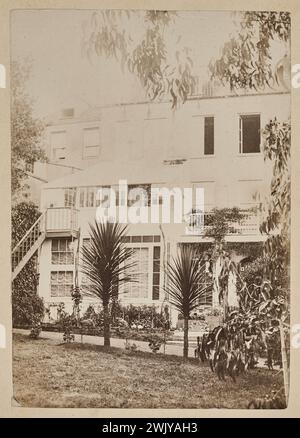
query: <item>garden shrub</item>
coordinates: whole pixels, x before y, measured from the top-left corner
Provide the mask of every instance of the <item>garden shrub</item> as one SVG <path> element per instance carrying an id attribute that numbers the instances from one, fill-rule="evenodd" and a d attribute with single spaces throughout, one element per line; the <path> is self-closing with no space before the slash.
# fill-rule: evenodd
<path id="1" fill-rule="evenodd" d="M 126 321 L 129 326 L 136 329 L 169 329 L 169 318 L 167 312 L 159 312 L 155 306 L 149 306 L 145 305 L 141 306 L 132 306 L 134 305 L 123 306 L 119 304 L 115 312 L 115 321 L 113 321 L 113 326 L 117 319 L 117 318 L 121 318 L 121 320 Z"/>
<path id="2" fill-rule="evenodd" d="M 36 262 L 36 254 L 28 262 L 14 280 L 12 284 L 12 317 L 13 327 L 31 327 L 34 329 L 43 319 L 45 310 L 43 300 L 38 296 L 37 291 L 38 278 Z M 21 202 L 12 207 L 12 247 L 15 247 L 20 240 L 26 233 L 38 218 L 40 214 L 36 205 L 31 202 Z"/>

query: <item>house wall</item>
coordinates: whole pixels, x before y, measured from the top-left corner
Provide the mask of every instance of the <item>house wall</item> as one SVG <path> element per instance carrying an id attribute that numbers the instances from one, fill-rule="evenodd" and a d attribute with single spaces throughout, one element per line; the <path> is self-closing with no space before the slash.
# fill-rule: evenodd
<path id="1" fill-rule="evenodd" d="M 51 142 L 51 135 L 56 132 L 65 131 L 66 135 L 66 155 L 64 160 L 55 160 L 58 166 L 39 164 L 36 173 L 42 175 L 49 181 L 76 172 L 75 167 L 85 169 L 99 162 L 125 162 L 134 161 L 140 163 L 158 163 L 166 159 L 183 158 L 196 161 L 197 178 L 201 169 L 202 178 L 213 177 L 220 164 L 231 163 L 231 167 L 239 170 L 234 176 L 243 175 L 251 179 L 252 175 L 246 160 L 242 159 L 239 153 L 239 114 L 245 114 L 257 113 L 261 114 L 261 126 L 276 115 L 278 119 L 287 119 L 290 113 L 290 94 L 275 94 L 213 98 L 202 98 L 188 101 L 178 109 L 172 111 L 170 103 L 132 104 L 108 107 L 95 110 L 90 114 L 86 112 L 78 117 L 68 118 L 57 118 L 47 126 L 45 140 L 47 156 L 54 164 L 53 149 Z M 215 157 L 203 156 L 203 116 L 215 116 Z M 100 154 L 94 158 L 83 158 L 84 129 L 98 127 L 100 134 Z M 252 162 L 262 163 L 260 158 L 251 153 Z"/>
<path id="2" fill-rule="evenodd" d="M 184 164 L 172 165 L 165 164 L 166 174 L 162 173 L 159 181 L 153 176 L 153 184 L 183 187 L 199 185 L 205 189 L 205 205 L 207 209 L 238 206 L 245 209 L 256 204 L 258 198 L 254 199 L 254 195 L 260 194 L 261 198 L 268 192 L 272 172 L 271 164 L 264 162 L 263 153 L 240 154 L 239 149 L 239 115 L 244 114 L 260 114 L 262 129 L 271 118 L 276 116 L 278 120 L 287 120 L 290 114 L 290 96 L 286 94 L 263 95 L 191 100 L 175 111 L 170 110 L 170 103 L 152 104 L 134 104 L 103 109 L 91 120 L 62 120 L 54 125 L 49 125 L 47 131 L 48 139 L 55 130 L 65 130 L 67 139 L 65 164 L 79 167 L 84 169 L 98 163 L 108 163 L 121 164 L 125 175 L 127 166 L 130 173 L 132 162 L 137 162 L 141 168 L 154 168 L 165 160 L 183 160 Z M 160 227 L 156 224 L 138 224 L 129 226 L 128 234 L 138 236 L 157 235 L 161 237 L 161 253 L 168 250 L 170 255 L 175 254 L 178 242 L 195 242 L 203 240 L 201 236 L 187 236 L 184 231 L 184 226 L 173 224 Z M 65 302 L 69 312 L 72 307 L 72 299 L 63 297 L 51 297 L 50 289 L 51 259 L 51 242 L 48 238 L 42 246 L 40 257 L 40 279 L 39 292 L 44 298 L 46 303 Z M 79 187 L 85 184 L 78 170 L 78 183 L 69 185 L 67 175 L 63 186 L 48 185 L 42 190 L 41 205 L 42 209 L 52 206 L 59 207 L 64 205 L 64 187 Z M 100 152 L 98 158 L 92 159 L 83 159 L 83 129 L 92 127 L 100 127 Z M 214 155 L 204 155 L 203 116 L 214 116 Z M 88 224 L 95 219 L 95 208 L 80 208 L 77 202 L 79 224 L 81 231 L 81 239 L 89 237 Z M 152 301 L 150 283 L 148 299 L 123 299 L 124 303 L 162 305 L 165 295 L 163 289 L 163 267 L 161 266 L 160 299 Z M 231 236 L 227 240 L 242 241 L 262 241 L 262 235 L 247 235 L 245 236 Z M 50 180 L 64 171 L 48 165 L 46 177 Z M 107 183 L 100 174 L 93 185 L 103 185 Z M 140 244 L 148 248 L 151 256 L 154 244 Z M 171 177 L 168 171 L 169 165 L 176 169 Z M 149 275 L 152 279 L 152 264 L 150 260 L 149 265 Z M 52 156 L 50 139 L 48 145 L 48 155 Z M 114 176 L 116 185 L 120 176 L 116 173 Z M 91 300 L 85 299 L 84 308 Z M 63 267 L 72 270 L 73 266 Z M 131 181 L 135 177 L 130 175 Z"/>

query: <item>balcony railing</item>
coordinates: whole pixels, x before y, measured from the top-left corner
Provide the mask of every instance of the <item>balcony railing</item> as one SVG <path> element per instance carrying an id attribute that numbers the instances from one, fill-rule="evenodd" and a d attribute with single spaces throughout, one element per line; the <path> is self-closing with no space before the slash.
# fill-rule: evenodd
<path id="1" fill-rule="evenodd" d="M 238 222 L 232 222 L 228 224 L 228 236 L 237 235 L 260 235 L 259 226 L 259 219 L 258 215 L 253 212 L 245 211 L 240 212 L 245 216 Z M 212 215 L 215 213 L 205 213 L 203 218 L 203 213 L 193 213 L 189 215 L 188 226 L 192 233 L 193 234 L 199 234 L 205 235 L 213 227 L 208 223 L 211 223 Z"/>
<path id="2" fill-rule="evenodd" d="M 78 231 L 78 210 L 71 207 L 56 207 L 52 208 L 48 208 L 46 212 L 45 221 L 45 227 L 46 233 L 73 233 Z"/>

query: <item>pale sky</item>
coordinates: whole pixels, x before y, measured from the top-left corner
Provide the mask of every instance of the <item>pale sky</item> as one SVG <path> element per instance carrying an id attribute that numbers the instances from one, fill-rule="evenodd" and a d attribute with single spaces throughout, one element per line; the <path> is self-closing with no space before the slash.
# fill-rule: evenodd
<path id="1" fill-rule="evenodd" d="M 31 77 L 26 86 L 28 92 L 34 100 L 35 113 L 42 117 L 65 108 L 83 104 L 83 109 L 88 105 L 97 106 L 105 104 L 136 101 L 145 99 L 145 95 L 137 78 L 129 73 L 122 73 L 119 63 L 100 57 L 91 62 L 82 54 L 82 44 L 84 32 L 84 23 L 88 25 L 93 11 L 86 10 L 17 10 L 12 12 L 11 19 L 11 51 L 13 60 L 29 57 L 33 59 L 33 68 Z M 220 48 L 228 38 L 229 34 L 235 31 L 232 14 L 228 12 L 197 12 L 180 12 L 176 21 L 176 25 L 170 27 L 166 32 L 166 38 L 174 48 L 175 41 L 179 48 L 186 46 L 192 49 L 191 57 L 194 61 L 195 73 L 201 77 L 205 76 L 208 63 L 212 57 L 218 56 Z"/>

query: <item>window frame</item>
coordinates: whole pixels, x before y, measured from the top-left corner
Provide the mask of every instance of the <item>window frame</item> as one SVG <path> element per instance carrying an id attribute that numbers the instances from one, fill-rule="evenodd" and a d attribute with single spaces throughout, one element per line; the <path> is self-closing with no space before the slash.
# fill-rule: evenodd
<path id="1" fill-rule="evenodd" d="M 131 284 L 138 284 L 133 282 L 131 283 L 129 282 L 123 285 L 123 292 L 125 300 L 135 300 L 139 301 L 148 300 L 152 300 L 152 277 L 153 251 L 153 247 L 148 245 L 144 245 L 141 241 L 140 243 L 135 243 L 127 244 L 126 247 L 137 250 L 141 250 L 145 249 L 148 251 L 147 270 L 147 292 L 146 296 L 140 296 L 134 297 L 126 290 L 129 285 L 129 288 Z M 139 271 L 134 271 L 134 275 L 139 275 L 144 273 Z"/>
<path id="2" fill-rule="evenodd" d="M 77 200 L 77 188 L 75 187 L 66 187 L 64 190 L 64 207 L 67 208 L 76 208 Z"/>
<path id="3" fill-rule="evenodd" d="M 50 132 L 50 137 L 51 153 L 52 159 L 56 162 L 58 162 L 67 158 L 67 131 L 64 129 L 60 129 L 62 130 L 54 131 Z M 56 134 L 64 134 L 65 136 L 65 145 L 62 145 L 54 147 L 52 139 L 52 136 Z M 57 151 L 60 151 L 58 150 L 64 151 L 64 156 L 58 158 L 57 155 Z"/>
<path id="4" fill-rule="evenodd" d="M 100 136 L 100 126 L 92 126 L 88 127 L 84 127 L 83 130 L 83 137 L 82 146 L 83 144 L 82 153 L 82 159 L 86 160 L 90 159 L 94 159 L 100 156 L 100 145 L 101 141 Z M 86 145 L 85 142 L 85 132 L 88 131 L 94 131 L 92 130 L 97 130 L 98 132 L 98 144 L 92 145 Z M 85 151 L 92 148 L 98 148 L 98 153 L 95 155 L 86 155 Z"/>
<path id="5" fill-rule="evenodd" d="M 50 271 L 50 295 L 52 298 L 71 297 L 72 289 L 72 288 L 74 284 L 74 272 L 73 270 L 65 269 L 56 269 Z M 57 286 L 59 292 L 59 286 L 63 286 L 64 288 L 64 292 L 63 294 L 59 293 L 53 295 L 52 286 Z M 64 273 L 65 279 L 64 283 L 59 283 L 58 278 L 59 274 L 62 274 L 60 273 Z M 72 275 L 72 282 L 67 282 L 67 273 Z M 53 283 L 52 275 L 56 273 L 57 280 L 56 278 L 56 282 Z M 66 290 L 69 286 L 70 290 L 68 294 L 65 293 Z"/>
<path id="6" fill-rule="evenodd" d="M 74 262 L 74 251 L 72 250 L 68 250 L 68 242 L 72 242 L 72 238 L 53 238 L 51 241 L 51 266 L 73 266 Z M 64 257 L 66 261 L 69 253 L 70 255 L 71 253 L 72 259 L 71 263 L 61 262 L 59 260 L 62 255 L 66 256 Z M 65 247 L 63 250 L 60 248 L 61 242 L 62 241 L 66 242 Z M 58 253 L 58 260 L 57 262 L 53 261 L 53 256 Z M 54 244 L 53 246 L 54 241 L 57 242 L 57 250 L 53 248 Z"/>
<path id="7" fill-rule="evenodd" d="M 211 157 L 215 156 L 215 116 L 213 115 L 204 115 L 203 118 L 203 156 L 206 157 Z M 206 154 L 205 151 L 205 120 L 207 119 L 212 119 L 213 121 L 213 153 L 211 154 Z"/>
<path id="8" fill-rule="evenodd" d="M 238 116 L 238 139 L 239 147 L 238 152 L 239 156 L 258 156 L 262 154 L 262 142 L 261 125 L 262 127 L 261 118 L 261 113 L 259 112 L 248 112 L 246 113 L 239 113 Z M 260 134 L 260 138 L 259 151 L 255 152 L 243 152 L 243 143 L 242 138 L 243 140 L 242 127 L 242 121 L 243 117 L 247 117 L 248 116 L 258 116 L 259 118 L 259 123 L 260 129 L 259 127 Z"/>

